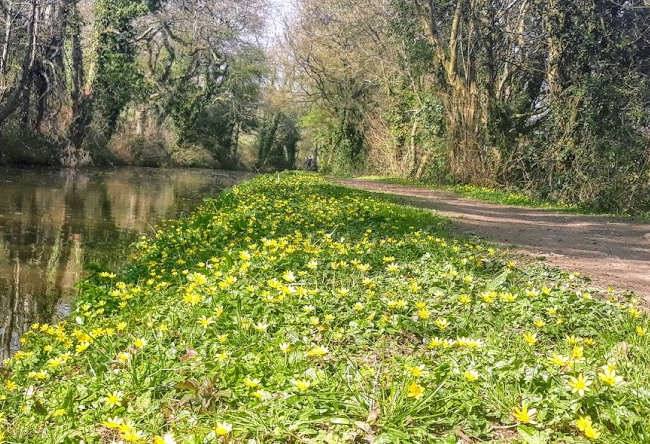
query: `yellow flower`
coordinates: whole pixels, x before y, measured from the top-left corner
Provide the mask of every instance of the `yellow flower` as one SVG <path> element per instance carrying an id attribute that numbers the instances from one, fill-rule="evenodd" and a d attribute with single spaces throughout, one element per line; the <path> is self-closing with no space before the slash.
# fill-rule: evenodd
<path id="1" fill-rule="evenodd" d="M 247 387 L 251 388 L 254 388 L 260 385 L 260 379 L 251 379 L 250 377 L 246 377 L 245 381 L 244 379 L 244 383 Z"/>
<path id="2" fill-rule="evenodd" d="M 479 375 L 477 371 L 472 369 L 471 370 L 467 370 L 464 372 L 464 376 L 467 380 L 472 381 L 476 381 L 479 377 Z"/>
<path id="3" fill-rule="evenodd" d="M 144 440 L 145 436 L 143 432 L 135 430 L 131 430 L 125 432 L 121 434 L 121 438 L 125 440 L 127 442 L 140 442 Z"/>
<path id="4" fill-rule="evenodd" d="M 419 377 L 424 376 L 429 372 L 427 372 L 424 364 L 422 364 L 418 366 L 414 366 L 406 365 L 406 369 L 408 374 L 414 377 Z"/>
<path id="5" fill-rule="evenodd" d="M 263 390 L 257 390 L 252 393 L 252 396 L 258 399 L 262 399 L 268 396 L 268 393 Z"/>
<path id="6" fill-rule="evenodd" d="M 592 384 L 592 381 L 584 377 L 583 373 L 579 373 L 578 378 L 572 377 L 570 378 L 569 385 L 572 389 L 572 393 L 577 393 L 583 397 L 585 392 L 590 390 L 589 386 Z"/>
<path id="7" fill-rule="evenodd" d="M 435 322 L 435 323 L 439 328 L 443 330 L 447 328 L 449 326 L 449 322 L 446 319 L 442 318 L 437 318 Z"/>
<path id="8" fill-rule="evenodd" d="M 568 364 L 569 360 L 569 358 L 561 355 L 555 354 L 553 356 L 548 358 L 550 363 L 554 365 L 560 366 L 564 366 Z"/>
<path id="9" fill-rule="evenodd" d="M 584 358 L 584 348 L 581 346 L 574 346 L 572 350 L 572 356 L 571 356 L 573 361 L 578 362 L 582 361 Z"/>
<path id="10" fill-rule="evenodd" d="M 7 380 L 5 383 L 5 386 L 7 390 L 12 391 L 18 388 L 18 386 L 15 382 L 11 380 Z"/>
<path id="11" fill-rule="evenodd" d="M 584 435 L 588 438 L 594 440 L 599 438 L 601 434 L 601 432 L 597 430 L 594 426 L 590 424 L 590 425 L 586 426 L 584 430 L 583 431 Z"/>
<path id="12" fill-rule="evenodd" d="M 567 336 L 565 340 L 571 345 L 573 345 L 577 344 L 582 341 L 582 338 L 577 337 L 572 335 L 568 336 Z"/>
<path id="13" fill-rule="evenodd" d="M 203 328 L 207 328 L 210 325 L 214 323 L 214 320 L 210 317 L 206 317 L 204 314 L 198 321 L 198 322 Z"/>
<path id="14" fill-rule="evenodd" d="M 295 282 L 296 280 L 296 278 L 293 272 L 291 271 L 286 271 L 282 276 L 285 281 L 290 282 Z"/>
<path id="15" fill-rule="evenodd" d="M 254 327 L 255 330 L 261 333 L 266 332 L 267 329 L 269 325 L 262 322 L 258 322 Z"/>
<path id="16" fill-rule="evenodd" d="M 603 372 L 599 373 L 598 374 L 599 379 L 608 385 L 613 386 L 622 382 L 624 377 L 616 375 L 616 370 L 610 369 L 607 365 L 603 367 Z"/>
<path id="17" fill-rule="evenodd" d="M 176 444 L 176 441 L 174 437 L 171 433 L 167 433 L 162 437 L 158 436 L 154 437 L 154 444 Z"/>
<path id="18" fill-rule="evenodd" d="M 309 380 L 304 379 L 302 380 L 296 380 L 294 383 L 295 386 L 301 391 L 305 391 L 310 387 L 311 383 Z"/>
<path id="19" fill-rule="evenodd" d="M 218 422 L 216 426 L 214 427 L 214 431 L 218 436 L 222 436 L 226 435 L 232 431 L 232 424 L 229 424 L 225 422 Z"/>
<path id="20" fill-rule="evenodd" d="M 425 308 L 421 308 L 423 309 L 418 310 L 417 314 L 420 319 L 428 319 L 430 316 L 430 312 Z"/>
<path id="21" fill-rule="evenodd" d="M 134 342 L 134 347 L 137 348 L 141 348 L 145 346 L 147 342 L 143 339 L 141 338 L 137 338 Z"/>
<path id="22" fill-rule="evenodd" d="M 528 333 L 524 333 L 523 336 L 524 340 L 530 345 L 534 345 L 537 341 L 537 335 L 538 334 L 534 333 L 526 332 Z"/>
<path id="23" fill-rule="evenodd" d="M 386 270 L 389 272 L 396 272 L 400 269 L 398 264 L 394 263 L 391 263 L 386 266 Z"/>
<path id="24" fill-rule="evenodd" d="M 519 422 L 524 423 L 530 423 L 533 419 L 536 414 L 536 409 L 531 409 L 529 410 L 527 405 L 524 405 L 520 408 L 516 406 L 513 410 L 513 415 Z"/>
<path id="25" fill-rule="evenodd" d="M 407 388 L 407 397 L 418 399 L 422 397 L 425 389 L 416 382 L 414 380 Z"/>
<path id="26" fill-rule="evenodd" d="M 486 303 L 490 303 L 494 302 L 496 295 L 496 293 L 494 292 L 482 292 L 481 294 L 480 292 L 480 296 Z"/>
<path id="27" fill-rule="evenodd" d="M 329 352 L 328 348 L 323 346 L 316 346 L 307 352 L 307 356 L 312 356 L 321 357 L 325 355 Z"/>
<path id="28" fill-rule="evenodd" d="M 121 406 L 122 404 L 122 398 L 123 394 L 120 392 L 112 392 L 104 398 L 105 403 L 110 407 Z"/>
<path id="29" fill-rule="evenodd" d="M 123 423 L 123 419 L 118 417 L 114 417 L 112 418 L 108 418 L 105 422 L 104 420 L 103 424 L 106 428 L 113 429 L 119 429 Z"/>
<path id="30" fill-rule="evenodd" d="M 291 346 L 289 343 L 283 342 L 285 343 L 280 344 L 279 348 L 283 353 L 287 353 L 291 350 Z"/>
<path id="31" fill-rule="evenodd" d="M 576 422 L 576 426 L 579 430 L 584 432 L 584 431 L 588 426 L 592 426 L 592 422 L 590 417 L 588 416 L 580 416 Z"/>
<path id="32" fill-rule="evenodd" d="M 647 329 L 640 326 L 637 326 L 636 329 L 637 334 L 642 337 L 646 336 L 648 335 L 648 331 Z"/>
<path id="33" fill-rule="evenodd" d="M 471 298 L 467 295 L 461 295 L 459 298 L 459 302 L 462 304 L 467 304 L 471 302 Z"/>

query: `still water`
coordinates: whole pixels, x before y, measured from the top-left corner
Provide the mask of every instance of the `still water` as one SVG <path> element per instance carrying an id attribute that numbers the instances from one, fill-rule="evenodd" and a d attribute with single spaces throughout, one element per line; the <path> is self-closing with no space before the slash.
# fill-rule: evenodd
<path id="1" fill-rule="evenodd" d="M 83 277 L 86 264 L 96 264 L 113 271 L 126 261 L 128 256 L 127 248 L 140 235 L 153 233 L 153 226 L 166 219 L 182 217 L 200 205 L 204 197 L 217 195 L 219 191 L 249 177 L 242 173 L 213 170 L 163 170 L 140 168 L 100 170 L 21 169 L 0 167 L 0 362 L 19 347 L 19 337 L 35 322 L 52 322 L 67 315 L 74 293 L 74 283 Z"/>

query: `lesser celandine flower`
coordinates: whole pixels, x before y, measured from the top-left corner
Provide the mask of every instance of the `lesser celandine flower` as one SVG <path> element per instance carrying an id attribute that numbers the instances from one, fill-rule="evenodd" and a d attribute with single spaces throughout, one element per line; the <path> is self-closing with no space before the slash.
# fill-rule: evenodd
<path id="1" fill-rule="evenodd" d="M 246 377 L 244 381 L 244 383 L 247 387 L 252 388 L 256 387 L 260 385 L 260 379 Z"/>
<path id="2" fill-rule="evenodd" d="M 105 403 L 110 407 L 121 406 L 122 404 L 122 399 L 123 393 L 121 392 L 116 392 L 118 391 L 110 393 L 104 398 Z"/>
<path id="3" fill-rule="evenodd" d="M 572 350 L 571 357 L 573 361 L 578 362 L 584 360 L 584 348 L 581 346 L 574 346 Z"/>
<path id="4" fill-rule="evenodd" d="M 129 442 L 141 442 L 144 440 L 145 436 L 143 432 L 142 431 L 134 430 L 130 430 L 123 432 L 120 436 L 124 441 Z"/>
<path id="5" fill-rule="evenodd" d="M 524 340 L 530 345 L 534 345 L 537 341 L 537 335 L 538 334 L 534 333 L 527 332 L 523 334 L 523 336 Z"/>
<path id="6" fill-rule="evenodd" d="M 572 393 L 577 393 L 583 397 L 585 392 L 590 390 L 589 386 L 593 383 L 581 373 L 577 377 L 571 377 L 569 381 L 569 385 L 571 388 Z"/>
<path id="7" fill-rule="evenodd" d="M 114 417 L 112 418 L 108 418 L 105 422 L 104 420 L 103 424 L 106 428 L 113 429 L 118 429 L 123 423 L 123 419 L 118 417 Z"/>
<path id="8" fill-rule="evenodd" d="M 414 380 L 407 388 L 407 397 L 418 399 L 422 397 L 425 389 L 416 382 Z"/>
<path id="9" fill-rule="evenodd" d="M 207 317 L 204 315 L 199 318 L 198 322 L 203 328 L 207 328 L 210 325 L 214 323 L 214 321 L 211 317 Z"/>
<path id="10" fill-rule="evenodd" d="M 517 407 L 513 408 L 513 415 L 519 422 L 524 423 L 531 423 L 536 415 L 536 409 L 528 409 L 528 405 L 524 404 L 521 408 Z"/>
<path id="11" fill-rule="evenodd" d="M 305 391 L 310 387 L 311 383 L 309 380 L 305 379 L 295 380 L 294 384 L 298 390 L 303 391 Z"/>
<path id="12" fill-rule="evenodd" d="M 602 366 L 603 371 L 598 374 L 599 379 L 608 385 L 613 386 L 619 384 L 623 381 L 623 377 L 616 374 L 616 369 L 611 369 L 608 365 Z"/>
<path id="13" fill-rule="evenodd" d="M 307 351 L 307 356 L 312 356 L 321 357 L 325 355 L 329 352 L 328 348 L 323 346 L 317 346 Z"/>
<path id="14" fill-rule="evenodd" d="M 590 424 L 591 425 L 586 426 L 583 432 L 585 436 L 586 437 L 592 440 L 598 439 L 601 435 L 601 433 L 594 425 Z"/>
<path id="15" fill-rule="evenodd" d="M 552 355 L 554 356 L 548 358 L 550 363 L 554 365 L 561 366 L 563 366 L 562 367 L 567 365 L 569 361 L 568 357 L 556 354 Z"/>
<path id="16" fill-rule="evenodd" d="M 219 436 L 223 436 L 229 434 L 232 430 L 232 424 L 224 422 L 218 422 L 214 428 L 215 433 Z"/>
<path id="17" fill-rule="evenodd" d="M 435 322 L 435 323 L 439 328 L 443 330 L 447 328 L 449 326 L 449 322 L 446 319 L 442 318 L 437 318 Z"/>
<path id="18" fill-rule="evenodd" d="M 154 444 L 176 444 L 176 441 L 172 433 L 167 433 L 163 436 L 158 436 L 154 437 Z"/>
<path id="19" fill-rule="evenodd" d="M 414 366 L 406 365 L 406 369 L 408 374 L 414 377 L 419 377 L 424 376 L 429 372 L 427 372 L 424 364 L 420 364 L 422 365 Z"/>

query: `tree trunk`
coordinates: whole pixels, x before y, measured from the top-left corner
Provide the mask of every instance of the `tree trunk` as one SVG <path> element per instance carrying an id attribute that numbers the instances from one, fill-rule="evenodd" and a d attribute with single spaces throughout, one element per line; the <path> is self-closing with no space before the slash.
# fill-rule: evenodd
<path id="1" fill-rule="evenodd" d="M 2 125 L 6 120 L 18 107 L 25 89 L 28 85 L 31 73 L 35 60 L 36 51 L 35 42 L 35 35 L 36 15 L 38 7 L 38 0 L 32 0 L 27 25 L 27 46 L 23 60 L 21 70 L 21 75 L 18 84 L 10 94 L 6 102 L 0 105 L 0 125 Z"/>
<path id="2" fill-rule="evenodd" d="M 1 102 L 7 86 L 5 76 L 7 71 L 9 52 L 9 46 L 11 41 L 13 17 L 13 2 L 10 1 L 6 11 L 5 36 L 2 52 L 0 59 L 0 102 Z"/>
<path id="3" fill-rule="evenodd" d="M 72 87 L 70 95 L 72 102 L 72 117 L 68 131 L 68 137 L 72 146 L 76 149 L 80 149 L 87 135 L 93 116 L 93 97 L 92 93 L 84 90 L 85 77 L 82 48 L 80 38 L 81 28 L 78 23 L 80 18 L 76 3 L 73 3 L 72 10 L 72 19 L 74 26 L 71 31 L 72 49 Z"/>

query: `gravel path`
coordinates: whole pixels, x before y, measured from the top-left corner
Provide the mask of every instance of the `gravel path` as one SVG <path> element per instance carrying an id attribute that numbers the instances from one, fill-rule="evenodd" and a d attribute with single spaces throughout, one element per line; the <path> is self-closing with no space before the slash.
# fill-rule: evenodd
<path id="1" fill-rule="evenodd" d="M 644 297 L 646 302 L 650 303 L 650 224 L 600 216 L 565 214 L 545 210 L 499 205 L 464 198 L 449 192 L 415 187 L 352 179 L 336 180 L 344 185 L 375 192 L 379 192 L 402 196 L 412 205 L 432 209 L 452 219 L 457 227 L 500 244 L 514 247 L 518 250 L 536 257 L 544 256 L 547 263 L 591 278 L 592 282 L 601 287 L 611 286 L 621 290 L 631 290 Z"/>

